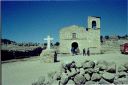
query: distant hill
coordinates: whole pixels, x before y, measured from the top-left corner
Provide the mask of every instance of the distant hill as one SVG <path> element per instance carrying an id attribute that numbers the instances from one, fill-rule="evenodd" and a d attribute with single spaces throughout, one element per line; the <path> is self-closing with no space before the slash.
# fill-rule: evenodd
<path id="1" fill-rule="evenodd" d="M 1 43 L 6 44 L 16 43 L 17 42 L 7 39 L 1 39 Z"/>

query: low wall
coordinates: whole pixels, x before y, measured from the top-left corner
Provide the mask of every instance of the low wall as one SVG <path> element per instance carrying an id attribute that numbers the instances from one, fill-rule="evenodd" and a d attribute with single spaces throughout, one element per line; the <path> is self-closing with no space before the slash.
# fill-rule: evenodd
<path id="1" fill-rule="evenodd" d="M 15 50 L 1 50 L 1 60 L 3 61 L 12 59 L 16 59 L 27 58 L 29 57 L 41 55 L 39 54 L 42 52 L 43 48 L 39 47 L 37 48 L 36 48 L 32 50 L 16 51 L 18 50 L 14 51 Z"/>

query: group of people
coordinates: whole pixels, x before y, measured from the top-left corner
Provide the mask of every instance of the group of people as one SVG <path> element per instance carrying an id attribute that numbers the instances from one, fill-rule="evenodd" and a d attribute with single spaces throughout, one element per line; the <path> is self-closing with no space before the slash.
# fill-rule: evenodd
<path id="1" fill-rule="evenodd" d="M 72 47 L 71 50 L 72 55 L 77 55 L 78 52 L 79 54 L 79 49 L 77 48 Z M 87 56 L 85 55 L 90 56 L 90 51 L 88 47 L 87 52 L 85 48 L 84 47 L 83 52 L 83 56 Z"/>
<path id="2" fill-rule="evenodd" d="M 84 47 L 83 52 L 83 56 L 87 56 L 85 55 L 90 56 L 90 51 L 88 47 L 87 51 L 87 53 Z"/>
<path id="3" fill-rule="evenodd" d="M 83 56 L 87 56 L 85 55 L 90 56 L 90 51 L 88 47 L 87 52 L 85 48 L 84 47 L 83 52 Z M 76 56 L 79 51 L 78 47 L 77 49 L 76 49 L 72 47 L 71 50 L 72 54 L 74 55 L 75 54 Z M 55 50 L 54 55 L 54 62 L 58 62 L 57 57 L 57 52 Z"/>

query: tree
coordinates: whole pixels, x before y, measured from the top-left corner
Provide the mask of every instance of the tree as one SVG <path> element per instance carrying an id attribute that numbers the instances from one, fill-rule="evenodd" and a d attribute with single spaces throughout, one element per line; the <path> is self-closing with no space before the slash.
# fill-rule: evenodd
<path id="1" fill-rule="evenodd" d="M 61 44 L 58 42 L 57 42 L 53 45 L 58 46 Z"/>
<path id="2" fill-rule="evenodd" d="M 17 42 L 7 39 L 1 39 L 1 42 L 4 44 L 13 44 Z"/>
<path id="3" fill-rule="evenodd" d="M 47 45 L 47 43 L 44 43 L 45 48 Z"/>
<path id="4" fill-rule="evenodd" d="M 105 39 L 109 39 L 109 36 L 105 36 Z"/>
<path id="5" fill-rule="evenodd" d="M 127 33 L 125 36 L 126 39 L 128 37 Z"/>
<path id="6" fill-rule="evenodd" d="M 121 37 L 120 35 L 117 36 L 119 40 Z"/>

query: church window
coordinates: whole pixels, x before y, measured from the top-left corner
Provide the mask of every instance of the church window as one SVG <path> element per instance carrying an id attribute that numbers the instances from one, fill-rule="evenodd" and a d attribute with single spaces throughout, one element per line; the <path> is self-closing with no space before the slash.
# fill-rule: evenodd
<path id="1" fill-rule="evenodd" d="M 76 39 L 76 33 L 72 33 L 72 38 L 75 39 Z"/>
<path id="2" fill-rule="evenodd" d="M 94 28 L 95 30 L 96 26 L 96 21 L 92 21 L 92 28 Z"/>

